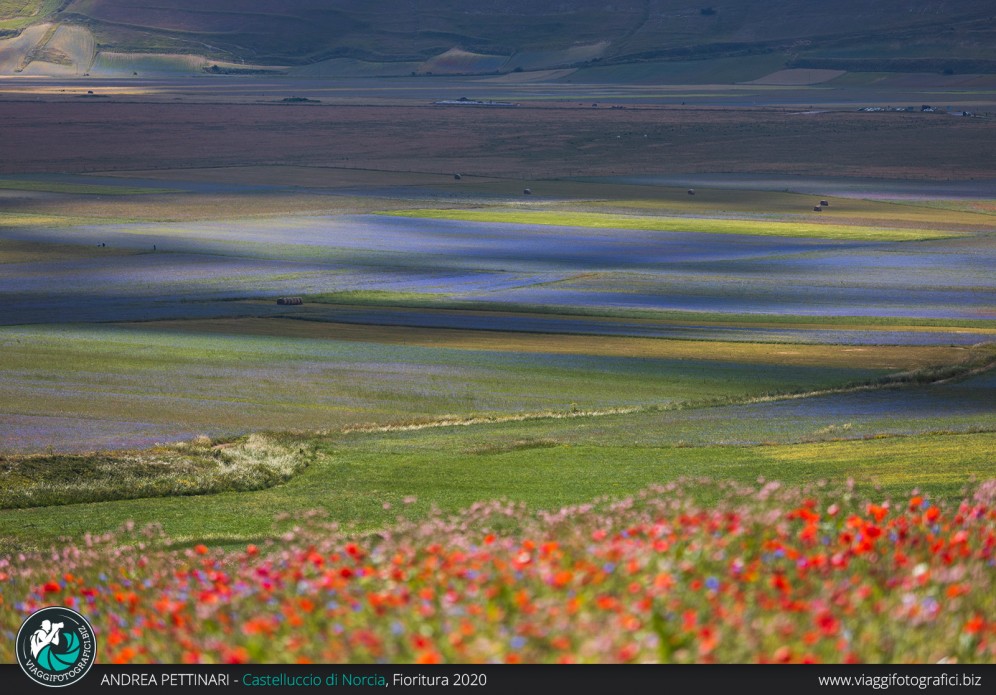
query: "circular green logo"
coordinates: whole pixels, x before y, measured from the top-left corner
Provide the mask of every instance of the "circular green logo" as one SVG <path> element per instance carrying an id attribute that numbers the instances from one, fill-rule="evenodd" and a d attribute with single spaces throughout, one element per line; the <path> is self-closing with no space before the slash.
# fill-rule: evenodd
<path id="1" fill-rule="evenodd" d="M 35 612 L 24 621 L 18 632 L 16 640 L 16 657 L 22 669 L 32 680 L 42 685 L 53 687 L 63 687 L 76 682 L 85 676 L 95 661 L 96 653 L 96 643 L 91 626 L 81 614 L 64 607 L 47 607 Z"/>

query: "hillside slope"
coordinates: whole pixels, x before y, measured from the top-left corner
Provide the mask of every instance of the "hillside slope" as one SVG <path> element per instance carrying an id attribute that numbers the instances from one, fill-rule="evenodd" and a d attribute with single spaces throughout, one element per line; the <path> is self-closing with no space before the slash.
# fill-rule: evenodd
<path id="1" fill-rule="evenodd" d="M 822 69 L 849 69 L 839 63 L 861 58 L 863 69 L 875 69 L 878 60 L 889 70 L 903 70 L 903 61 L 916 60 L 931 70 L 954 58 L 961 72 L 996 60 L 996 8 L 987 0 L 944 2 L 933 0 L 837 0 L 831 7 L 818 0 L 614 0 L 574 0 L 540 4 L 527 0 L 377 0 L 199 0 L 65 0 L 60 6 L 49 0 L 0 0 L 0 32 L 12 33 L 43 21 L 80 26 L 92 32 L 97 52 L 200 54 L 213 61 L 293 66 L 336 59 L 420 64 L 457 49 L 461 52 L 455 68 L 475 72 L 503 72 L 584 64 L 715 58 L 764 53 L 785 54 L 785 62 L 818 60 Z M 465 53 L 489 57 L 479 60 L 465 58 Z"/>

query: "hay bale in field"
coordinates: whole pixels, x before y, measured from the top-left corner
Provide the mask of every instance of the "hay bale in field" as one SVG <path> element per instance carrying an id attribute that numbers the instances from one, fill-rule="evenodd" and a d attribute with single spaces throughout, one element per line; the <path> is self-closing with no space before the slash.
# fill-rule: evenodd
<path id="1" fill-rule="evenodd" d="M 688 189 L 687 192 L 688 195 L 694 196 L 696 193 L 694 189 Z"/>
<path id="2" fill-rule="evenodd" d="M 300 297 L 282 297 L 277 300 L 277 304 L 286 306 L 291 305 L 302 305 L 304 300 Z"/>
<path id="3" fill-rule="evenodd" d="M 820 206 L 825 207 L 829 206 L 829 202 L 826 200 L 821 200 L 820 202 Z"/>
<path id="4" fill-rule="evenodd" d="M 822 211 L 822 207 L 818 206 L 814 206 L 813 211 L 817 212 L 821 212 Z"/>
<path id="5" fill-rule="evenodd" d="M 457 173 L 453 175 L 453 178 L 456 180 L 461 180 L 462 177 L 461 174 Z"/>
<path id="6" fill-rule="evenodd" d="M 530 188 L 526 188 L 523 190 L 523 194 L 526 195 L 531 195 L 532 193 L 531 189 Z"/>

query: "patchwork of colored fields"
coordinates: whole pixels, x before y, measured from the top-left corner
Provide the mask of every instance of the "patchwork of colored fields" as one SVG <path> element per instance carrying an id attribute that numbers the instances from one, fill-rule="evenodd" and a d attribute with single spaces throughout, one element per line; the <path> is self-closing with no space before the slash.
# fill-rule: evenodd
<path id="1" fill-rule="evenodd" d="M 147 104 L 92 104 L 143 119 L 147 150 L 132 153 L 133 135 L 101 129 L 101 142 L 81 141 L 70 124 L 31 161 L 14 142 L 0 182 L 0 592 L 9 618 L 55 596 L 87 609 L 119 660 L 277 660 L 275 653 L 318 659 L 485 660 L 490 653 L 512 660 L 834 660 L 914 658 L 992 660 L 992 490 L 996 472 L 996 231 L 989 179 L 938 186 L 827 177 L 789 180 L 801 138 L 815 140 L 810 122 L 842 128 L 829 171 L 860 169 L 846 143 L 870 140 L 865 113 L 802 122 L 795 113 L 705 114 L 705 127 L 667 109 L 578 116 L 585 127 L 558 141 L 577 108 L 507 109 L 486 118 L 427 107 L 342 109 L 333 129 L 328 110 L 270 105 L 233 109 L 231 127 L 206 127 L 219 105 L 166 109 L 191 119 L 175 129 Z M 729 160 L 728 143 L 773 143 L 753 126 L 775 129 L 791 153 L 766 177 L 571 179 L 562 172 L 613 175 L 612 152 L 633 175 L 660 170 L 664 141 L 687 141 L 672 124 L 706 133 L 713 157 Z M 987 123 L 932 121 L 897 115 L 903 147 L 882 152 L 883 172 L 932 172 L 939 160 L 911 165 L 906 143 L 938 128 L 973 154 Z M 128 522 L 161 526 L 124 582 L 93 574 L 103 552 L 119 553 L 121 535 L 75 551 L 72 539 L 111 533 Z M 445 567 L 495 572 L 466 595 L 484 592 L 491 602 L 479 621 L 441 609 L 440 548 L 459 548 Z M 233 638 L 209 609 L 190 609 L 196 565 L 218 577 L 251 574 L 218 604 L 259 617 Z M 501 627 L 540 603 L 553 611 L 537 629 L 612 637 L 551 643 Z M 74 558 L 57 577 L 14 566 L 4 553 L 40 553 L 57 542 Z M 947 641 L 939 646 L 893 626 L 917 617 L 893 587 L 903 584 Z M 150 624 L 169 614 L 172 627 L 135 640 L 122 627 L 110 597 L 118 595 Z M 743 567 L 666 552 L 683 544 L 741 554 L 757 586 L 739 587 Z M 273 618 L 278 612 L 327 637 L 314 652 L 296 651 Z M 477 146 L 515 154 L 465 174 L 465 129 L 480 129 Z M 951 568 L 934 546 L 943 535 L 943 549 L 968 559 L 935 587 L 904 567 Z M 417 114 L 444 158 L 428 163 L 402 114 Z M 88 176 L 24 172 L 81 169 L 80 161 L 143 171 Z M 718 605 L 746 621 L 735 630 L 700 622 Z M 314 511 L 339 525 L 335 529 L 295 530 Z M 397 596 L 379 582 L 389 563 L 402 575 Z M 992 162 L 966 156 L 962 173 L 989 174 Z M 851 579 L 859 571 L 868 591 L 889 596 L 871 607 Z M 642 609 L 624 597 L 636 582 L 651 588 Z M 30 107 L 17 107 L 20 130 L 37 138 Z M 160 153 L 159 120 L 183 148 Z M 239 143 L 260 136 L 251 158 L 225 140 L 237 130 Z M 297 571 L 294 597 L 267 582 Z M 515 113 L 544 126 L 525 143 Z M 744 523 L 717 534 L 718 509 Z M 799 487 L 780 496 L 759 478 Z M 381 633 L 363 625 L 393 610 Z M 787 628 L 813 632 L 786 647 Z M 418 589 L 424 602 L 387 604 Z M 859 640 L 838 646 L 855 618 Z M 196 616 L 204 638 L 180 630 Z M 578 621 L 559 620 L 576 597 Z M 413 619 L 427 626 L 419 640 L 408 635 Z M 610 557 L 629 561 L 624 582 Z M 351 595 L 360 572 L 370 592 Z M 822 602 L 830 585 L 839 587 L 832 607 Z M 260 590 L 281 606 L 261 609 Z M 405 142 L 405 155 L 377 150 Z M 505 601 L 513 576 L 523 590 Z M 783 564 L 775 546 L 797 554 Z M 476 630 L 484 646 L 464 642 Z"/>
<path id="2" fill-rule="evenodd" d="M 445 177 L 288 169 L 277 179 L 258 168 L 169 174 L 164 189 L 146 171 L 133 178 L 33 176 L 0 180 L 9 201 L 0 230 L 0 336 L 5 354 L 0 366 L 0 450 L 24 452 L 132 447 L 204 434 L 229 437 L 259 429 L 332 429 L 364 423 L 427 421 L 442 417 L 624 409 L 741 400 L 771 393 L 813 392 L 874 379 L 890 372 L 959 363 L 996 333 L 993 239 L 980 212 L 852 199 L 832 200 L 833 220 L 792 221 L 803 194 L 701 188 L 698 195 L 636 183 L 548 182 L 526 209 L 512 204 L 512 183 L 487 179 L 459 184 Z M 345 212 L 399 209 L 391 215 L 289 214 L 295 203 Z M 202 218 L 168 222 L 173 207 L 199 211 Z M 245 200 L 250 217 L 232 218 L 232 200 Z M 300 307 L 276 306 L 274 297 L 304 296 Z M 449 208 L 415 209 L 422 200 L 444 202 Z"/>

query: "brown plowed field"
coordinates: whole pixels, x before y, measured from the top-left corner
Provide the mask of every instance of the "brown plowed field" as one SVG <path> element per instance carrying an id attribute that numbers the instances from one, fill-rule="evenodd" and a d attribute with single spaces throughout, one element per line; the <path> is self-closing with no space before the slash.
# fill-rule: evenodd
<path id="1" fill-rule="evenodd" d="M 5 102 L 0 107 L 4 127 L 0 131 L 0 173 L 112 171 L 246 165 L 309 165 L 535 178 L 564 176 L 688 172 L 754 172 L 929 179 L 991 178 L 996 157 L 996 122 L 934 114 L 827 112 L 804 115 L 762 109 L 576 109 L 554 108 L 482 109 L 423 106 L 320 106 L 307 108 L 246 104 L 186 104 L 56 101 L 52 102 Z"/>

